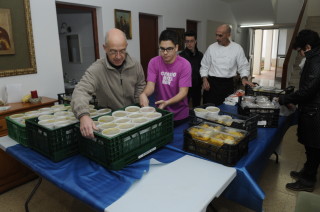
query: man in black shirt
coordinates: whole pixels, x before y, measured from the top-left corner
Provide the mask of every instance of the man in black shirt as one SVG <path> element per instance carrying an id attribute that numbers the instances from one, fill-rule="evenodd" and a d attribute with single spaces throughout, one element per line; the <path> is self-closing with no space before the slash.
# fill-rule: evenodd
<path id="1" fill-rule="evenodd" d="M 197 50 L 197 37 L 194 31 L 187 31 L 184 36 L 185 38 L 185 42 L 186 46 L 184 50 L 180 53 L 180 55 L 189 61 L 192 67 L 192 87 L 189 88 L 188 96 L 188 100 L 192 99 L 192 106 L 195 107 L 200 105 L 202 95 L 201 93 L 202 85 L 202 81 L 199 70 L 200 70 L 202 57 L 203 57 L 203 53 Z"/>

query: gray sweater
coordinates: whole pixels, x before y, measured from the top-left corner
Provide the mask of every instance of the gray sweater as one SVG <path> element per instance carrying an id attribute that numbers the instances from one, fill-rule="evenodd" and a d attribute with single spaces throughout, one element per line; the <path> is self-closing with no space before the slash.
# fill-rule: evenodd
<path id="1" fill-rule="evenodd" d="M 139 96 L 142 92 L 146 84 L 143 70 L 140 63 L 127 55 L 125 62 L 120 71 L 111 66 L 106 58 L 102 59 L 99 59 L 89 67 L 80 81 L 75 87 L 72 97 L 71 105 L 75 115 L 78 119 L 83 114 L 89 114 L 89 108 L 88 106 L 93 94 L 97 97 L 99 106 L 109 108 L 113 110 L 121 108 L 139 102 Z"/>

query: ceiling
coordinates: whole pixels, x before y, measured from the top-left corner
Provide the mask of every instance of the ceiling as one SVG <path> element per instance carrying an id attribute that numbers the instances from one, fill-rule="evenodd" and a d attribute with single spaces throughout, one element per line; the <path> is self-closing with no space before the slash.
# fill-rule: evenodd
<path id="1" fill-rule="evenodd" d="M 297 19 L 303 0 L 219 0 L 229 4 L 235 19 L 238 25 L 257 24 L 274 23 L 275 25 L 279 25 L 283 24 L 279 18 L 285 13 L 286 18 L 285 23 L 289 25 L 295 23 Z M 286 10 L 282 12 L 281 10 Z M 280 14 L 279 16 L 277 12 Z"/>

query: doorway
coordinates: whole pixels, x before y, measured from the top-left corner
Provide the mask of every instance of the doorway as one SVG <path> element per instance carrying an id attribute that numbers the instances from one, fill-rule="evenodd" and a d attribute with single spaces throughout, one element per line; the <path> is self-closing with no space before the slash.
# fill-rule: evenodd
<path id="1" fill-rule="evenodd" d="M 158 16 L 139 13 L 139 22 L 140 44 L 140 61 L 142 65 L 144 72 L 146 80 L 147 78 L 147 69 L 150 59 L 158 55 Z"/>
<path id="2" fill-rule="evenodd" d="M 198 27 L 197 29 L 198 22 L 196 21 L 191 20 L 187 20 L 186 25 L 186 31 L 191 31 L 195 32 L 196 35 L 199 35 L 197 34 L 198 32 Z"/>
<path id="3" fill-rule="evenodd" d="M 276 81 L 276 76 L 279 71 L 278 67 L 280 62 L 278 59 L 279 57 L 278 53 L 279 47 L 278 43 L 279 41 L 279 29 L 255 29 L 252 34 L 254 42 L 253 43 L 253 60 L 251 66 L 251 71 L 253 78 L 253 82 L 255 82 L 262 86 L 271 87 L 276 87 L 281 88 L 281 78 Z"/>
<path id="4" fill-rule="evenodd" d="M 279 29 L 252 29 L 251 38 L 251 58 L 253 58 L 251 64 L 251 73 L 254 78 L 252 81 L 257 83 L 262 86 L 268 86 L 272 87 L 281 88 L 281 84 L 283 64 L 285 58 L 286 52 L 290 43 L 289 42 L 291 35 L 291 28 L 281 28 Z"/>
<path id="5" fill-rule="evenodd" d="M 56 5 L 57 11 L 57 21 L 59 32 L 60 47 L 65 88 L 66 94 L 72 94 L 75 85 L 82 77 L 89 66 L 100 57 L 99 50 L 97 28 L 97 24 L 96 9 L 87 7 L 73 5 L 69 5 L 57 3 Z"/>

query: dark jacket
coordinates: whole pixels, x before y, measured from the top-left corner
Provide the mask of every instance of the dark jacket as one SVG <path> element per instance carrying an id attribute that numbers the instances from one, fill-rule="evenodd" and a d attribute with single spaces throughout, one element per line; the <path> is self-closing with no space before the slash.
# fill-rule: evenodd
<path id="1" fill-rule="evenodd" d="M 203 56 L 203 53 L 202 53 L 196 48 L 194 53 L 193 53 L 187 48 L 185 48 L 179 55 L 183 57 L 189 61 L 192 67 L 192 87 L 194 87 L 201 86 L 202 82 L 202 80 L 200 74 L 201 61 Z"/>
<path id="2" fill-rule="evenodd" d="M 320 47 L 305 52 L 306 60 L 304 67 L 302 71 L 300 80 L 299 84 L 299 88 L 296 92 L 287 95 L 281 96 L 279 100 L 280 104 L 290 104 L 288 103 L 298 104 L 299 111 L 298 132 L 298 138 L 299 142 L 312 147 L 316 148 L 320 148 Z"/>

